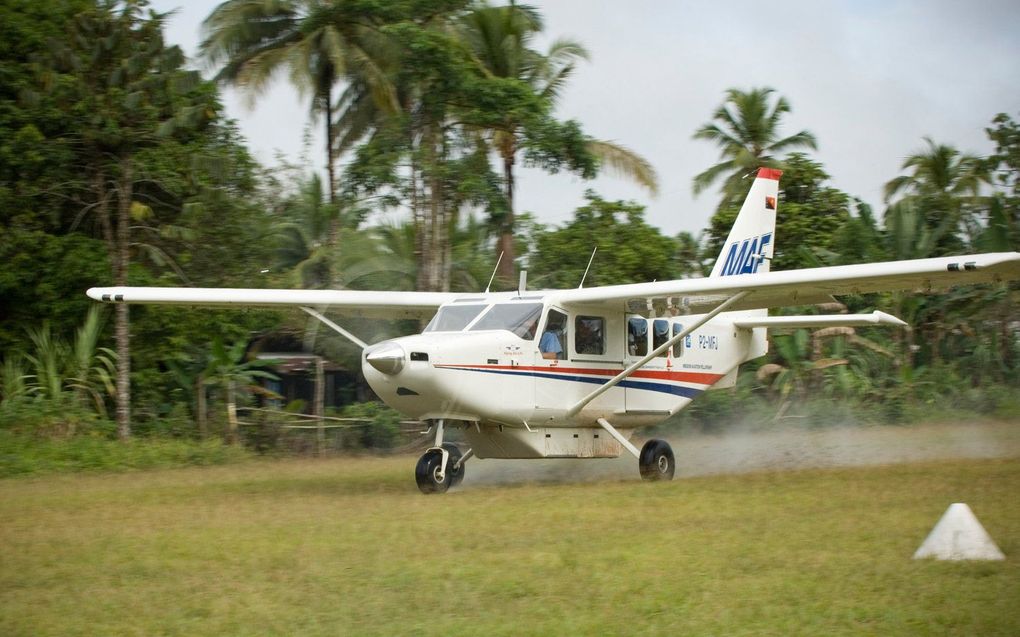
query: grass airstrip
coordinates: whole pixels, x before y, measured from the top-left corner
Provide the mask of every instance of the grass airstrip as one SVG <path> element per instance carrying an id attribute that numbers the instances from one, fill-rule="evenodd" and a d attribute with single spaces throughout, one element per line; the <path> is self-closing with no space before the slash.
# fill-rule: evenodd
<path id="1" fill-rule="evenodd" d="M 1020 459 L 957 460 L 872 467 L 802 470 L 683 478 L 670 483 L 644 484 L 635 478 L 546 484 L 474 485 L 439 497 L 418 494 L 410 474 L 414 457 L 274 461 L 139 473 L 18 478 L 0 481 L 0 635 L 633 635 L 656 634 L 715 635 L 1020 635 Z M 966 501 L 1008 558 L 998 563 L 950 563 L 911 560 L 912 554 L 951 502 Z"/>

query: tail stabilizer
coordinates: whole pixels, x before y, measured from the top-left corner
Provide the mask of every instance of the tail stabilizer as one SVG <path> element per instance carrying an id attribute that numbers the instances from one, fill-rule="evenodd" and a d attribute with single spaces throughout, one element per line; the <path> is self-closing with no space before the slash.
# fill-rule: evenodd
<path id="1" fill-rule="evenodd" d="M 782 174 L 781 170 L 770 168 L 760 168 L 748 194 L 734 223 L 711 273 L 711 277 L 726 276 L 769 271 L 774 248 L 775 230 L 779 179 Z"/>

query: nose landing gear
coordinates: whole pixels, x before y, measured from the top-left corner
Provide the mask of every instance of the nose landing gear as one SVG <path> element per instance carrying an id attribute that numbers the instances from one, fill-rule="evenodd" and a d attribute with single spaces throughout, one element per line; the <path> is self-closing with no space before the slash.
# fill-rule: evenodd
<path id="1" fill-rule="evenodd" d="M 416 465 L 415 474 L 416 482 L 420 491 L 425 494 L 444 493 L 451 487 L 459 485 L 463 480 L 465 473 L 465 463 L 472 453 L 470 449 L 463 454 L 455 444 L 443 442 L 444 424 L 440 419 L 436 424 L 436 441 L 435 446 L 427 450 L 421 457 Z"/>

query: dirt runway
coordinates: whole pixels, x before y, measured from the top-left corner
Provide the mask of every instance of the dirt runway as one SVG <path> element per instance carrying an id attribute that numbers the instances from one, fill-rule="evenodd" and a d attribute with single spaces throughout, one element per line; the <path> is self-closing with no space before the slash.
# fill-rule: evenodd
<path id="1" fill-rule="evenodd" d="M 687 435 L 668 439 L 677 457 L 677 478 L 707 475 L 810 468 L 876 465 L 946 459 L 1020 457 L 1020 422 L 1008 423 L 964 423 L 900 426 L 839 427 L 816 430 L 789 427 L 763 432 L 735 432 L 719 435 Z M 539 482 L 575 482 L 638 479 L 637 462 L 631 455 L 625 452 L 619 458 L 595 460 L 560 459 L 523 461 L 490 459 L 470 461 L 467 466 L 468 474 L 463 486 Z M 645 438 L 636 441 L 639 448 Z"/>

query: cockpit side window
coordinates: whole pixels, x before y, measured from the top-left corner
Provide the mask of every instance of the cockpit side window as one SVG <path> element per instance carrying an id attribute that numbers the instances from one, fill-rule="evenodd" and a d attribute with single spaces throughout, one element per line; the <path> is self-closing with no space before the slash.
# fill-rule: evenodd
<path id="1" fill-rule="evenodd" d="M 470 305 L 449 305 L 441 308 L 425 328 L 423 332 L 461 331 L 477 317 L 487 305 L 481 304 L 472 304 Z"/>
<path id="2" fill-rule="evenodd" d="M 554 309 L 550 309 L 539 345 L 540 350 L 543 358 L 562 360 L 566 358 L 567 331 L 568 321 L 567 315 Z"/>
<path id="3" fill-rule="evenodd" d="M 470 331 L 493 330 L 509 330 L 524 340 L 531 340 L 535 338 L 538 321 L 541 315 L 542 303 L 501 303 L 493 306 L 471 327 Z"/>

